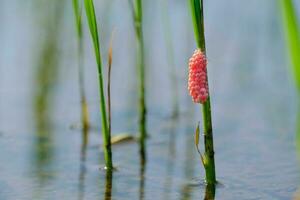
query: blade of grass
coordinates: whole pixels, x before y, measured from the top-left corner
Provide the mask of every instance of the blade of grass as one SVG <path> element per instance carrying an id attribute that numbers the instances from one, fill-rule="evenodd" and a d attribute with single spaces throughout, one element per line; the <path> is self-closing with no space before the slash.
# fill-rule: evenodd
<path id="1" fill-rule="evenodd" d="M 104 91 L 104 87 L 102 73 L 102 64 L 100 50 L 99 36 L 98 31 L 94 5 L 93 0 L 84 0 L 87 18 L 89 26 L 90 32 L 92 38 L 95 54 L 98 71 L 99 88 L 100 98 L 100 107 L 102 127 L 103 147 L 106 166 L 107 170 L 111 170 L 113 169 L 112 158 L 111 143 L 108 125 L 107 115 L 106 111 L 106 107 Z"/>
<path id="2" fill-rule="evenodd" d="M 279 0 L 279 5 L 281 10 L 284 28 L 285 34 L 285 38 L 289 54 L 291 65 L 291 71 L 294 77 L 296 85 L 298 92 L 300 92 L 300 28 L 299 23 L 297 20 L 297 16 L 295 7 L 292 0 Z M 296 146 L 298 154 L 298 157 L 300 157 L 300 104 L 298 99 L 297 127 L 296 125 Z"/>
<path id="3" fill-rule="evenodd" d="M 88 130 L 90 125 L 89 121 L 88 106 L 86 100 L 86 98 L 84 88 L 84 80 L 83 61 L 83 46 L 82 19 L 82 5 L 79 4 L 78 0 L 73 0 L 73 7 L 76 25 L 77 38 L 78 42 L 78 72 L 79 84 L 79 88 L 81 103 L 81 119 L 83 127 L 84 132 L 88 132 L 86 131 Z"/>
<path id="4" fill-rule="evenodd" d="M 207 184 L 215 184 L 216 182 L 215 164 L 214 157 L 213 133 L 212 127 L 211 112 L 210 97 L 209 95 L 206 101 L 203 105 L 202 107 L 202 111 L 204 127 L 204 135 L 205 157 L 205 166 L 206 180 Z M 195 38 L 197 43 L 197 47 L 201 49 L 202 52 L 206 53 L 205 35 L 204 30 L 204 17 L 203 0 L 189 0 L 190 2 L 191 11 L 194 28 Z M 207 79 L 208 81 L 208 76 Z"/>
<path id="5" fill-rule="evenodd" d="M 286 41 L 289 52 L 290 59 L 292 68 L 292 72 L 294 76 L 297 89 L 300 91 L 300 35 L 299 24 L 297 21 L 297 17 L 295 7 L 292 0 L 279 0 L 283 21 L 285 33 Z"/>

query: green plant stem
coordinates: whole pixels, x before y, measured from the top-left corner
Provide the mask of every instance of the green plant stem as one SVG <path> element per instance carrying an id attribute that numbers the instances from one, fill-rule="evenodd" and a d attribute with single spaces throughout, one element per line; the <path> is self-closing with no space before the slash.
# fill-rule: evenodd
<path id="1" fill-rule="evenodd" d="M 84 85 L 84 79 L 83 60 L 83 42 L 82 23 L 81 6 L 78 1 L 79 0 L 73 0 L 73 8 L 75 16 L 76 28 L 77 35 L 78 41 L 78 69 L 79 87 L 81 106 L 81 119 L 83 127 L 84 130 L 88 130 L 90 125 L 89 120 L 88 107 L 85 94 Z"/>
<path id="2" fill-rule="evenodd" d="M 146 113 L 145 92 L 145 79 L 144 48 L 144 42 L 143 38 L 142 21 L 143 16 L 142 7 L 142 0 L 135 0 L 135 2 L 132 9 L 133 9 L 134 24 L 137 43 L 137 50 L 138 54 L 137 59 L 138 72 L 139 80 L 139 111 L 140 115 L 139 119 L 140 145 L 140 150 L 142 155 L 145 155 L 145 150 L 146 128 Z"/>
<path id="3" fill-rule="evenodd" d="M 215 163 L 214 158 L 213 132 L 212 127 L 211 110 L 210 99 L 210 95 L 202 106 L 202 110 L 204 129 L 204 134 L 205 156 L 205 166 L 206 180 L 207 184 L 211 185 L 216 183 Z M 202 53 L 203 51 L 206 55 L 205 39 L 204 28 L 203 4 L 203 0 L 190 0 L 191 10 L 194 27 L 195 36 L 197 44 L 197 47 L 201 49 Z M 208 76 L 207 79 L 208 81 Z"/>
<path id="4" fill-rule="evenodd" d="M 96 59 L 98 71 L 99 88 L 100 98 L 100 107 L 102 127 L 103 147 L 104 155 L 105 159 L 106 167 L 109 171 L 113 169 L 112 159 L 111 142 L 111 137 L 109 133 L 108 122 L 107 120 L 106 107 L 104 91 L 104 87 L 102 75 L 102 65 L 100 49 L 99 37 L 96 18 L 93 0 L 84 0 L 85 4 L 86 12 L 87 17 L 90 31 L 92 37 Z"/>
<path id="5" fill-rule="evenodd" d="M 206 161 L 205 166 L 206 176 L 206 180 L 208 184 L 215 184 L 216 182 L 215 167 L 214 154 L 213 135 L 212 125 L 211 116 L 210 97 L 208 97 L 207 101 L 203 104 L 202 108 L 202 112 L 204 124 L 204 139 L 205 151 Z"/>
<path id="6" fill-rule="evenodd" d="M 281 9 L 284 27 L 286 39 L 287 46 L 289 51 L 290 60 L 292 68 L 292 73 L 293 73 L 298 91 L 300 91 L 300 38 L 300 34 L 299 25 L 300 25 L 297 20 L 297 16 L 295 7 L 292 0 L 279 0 L 279 5 Z"/>

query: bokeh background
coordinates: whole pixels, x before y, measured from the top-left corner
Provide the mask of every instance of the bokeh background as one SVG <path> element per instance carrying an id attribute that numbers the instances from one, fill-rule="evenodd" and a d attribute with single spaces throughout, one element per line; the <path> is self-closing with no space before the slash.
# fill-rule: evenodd
<path id="1" fill-rule="evenodd" d="M 97 70 L 85 15 L 83 11 L 85 87 L 92 126 L 84 160 L 82 160 L 82 135 L 77 125 L 80 121 L 80 103 L 78 79 L 77 41 L 72 2 L 68 0 L 0 0 L 0 196 L 0 200 L 55 199 L 105 199 L 105 172 L 98 169 L 104 164 L 101 147 L 100 122 Z M 283 200 L 297 198 L 296 192 L 299 185 L 299 167 L 296 142 L 299 110 L 298 95 L 290 72 L 288 52 L 285 44 L 281 10 L 276 0 L 226 0 L 205 1 L 205 21 L 209 79 L 211 94 L 216 157 L 216 167 L 219 184 L 216 191 L 216 199 L 264 199 Z M 201 118 L 201 106 L 193 104 L 187 90 L 188 59 L 196 49 L 188 2 L 180 0 L 144 0 L 144 28 L 146 69 L 147 129 L 150 136 L 147 142 L 147 164 L 141 171 L 137 143 L 131 142 L 113 146 L 113 159 L 118 170 L 114 173 L 111 199 L 203 199 L 205 191 L 202 181 L 204 173 L 199 157 L 193 145 L 193 136 L 196 125 Z M 123 133 L 137 134 L 138 129 L 138 104 L 136 61 L 136 45 L 131 13 L 127 0 L 95 0 L 97 18 L 99 23 L 102 55 L 105 69 L 111 34 L 115 29 L 113 46 L 112 93 L 112 135 Z M 171 117 L 174 109 L 178 109 L 178 118 Z M 300 2 L 294 1 L 299 16 Z M 174 82 L 172 74 L 176 77 Z"/>

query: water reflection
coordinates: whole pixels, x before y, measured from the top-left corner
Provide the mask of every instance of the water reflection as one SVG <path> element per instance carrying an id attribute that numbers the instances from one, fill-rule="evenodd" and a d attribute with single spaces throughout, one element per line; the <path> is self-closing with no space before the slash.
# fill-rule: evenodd
<path id="1" fill-rule="evenodd" d="M 84 50 L 83 45 L 83 41 L 82 20 L 82 2 L 78 2 L 78 0 L 74 0 L 72 1 L 73 5 L 73 10 L 75 17 L 75 21 L 77 36 L 77 52 L 78 70 L 79 90 L 81 106 L 81 122 L 83 129 L 89 129 L 90 125 L 89 116 L 88 106 L 86 98 L 85 88 L 84 79 L 84 56 L 83 52 Z"/>
<path id="2" fill-rule="evenodd" d="M 104 200 L 111 200 L 112 198 L 112 190 L 113 176 L 113 172 L 111 171 L 107 171 L 106 174 L 105 190 L 104 196 Z"/>
<path id="3" fill-rule="evenodd" d="M 179 199 L 184 200 L 190 200 L 191 198 L 191 189 L 190 185 L 187 184 L 183 186 L 181 192 L 181 198 Z"/>
<path id="4" fill-rule="evenodd" d="M 141 106 L 140 110 L 139 123 L 140 139 L 139 137 L 140 147 L 140 158 L 141 168 L 144 168 L 144 166 L 146 162 L 146 140 L 148 136 L 146 128 L 146 109 L 145 104 L 141 104 L 144 106 Z"/>
<path id="5" fill-rule="evenodd" d="M 33 141 L 33 152 L 32 156 L 33 160 L 33 169 L 38 181 L 40 189 L 44 187 L 49 179 L 54 176 L 54 173 L 52 167 L 54 152 L 53 138 L 51 114 L 53 97 L 53 90 L 57 82 L 58 72 L 58 39 L 60 31 L 61 19 L 63 12 L 63 2 L 56 0 L 58 1 L 44 2 L 39 5 L 39 10 L 43 12 L 36 12 L 42 16 L 36 16 L 39 20 L 43 15 L 42 19 L 41 28 L 44 30 L 46 35 L 37 56 L 37 66 L 35 74 L 34 91 L 34 109 L 35 129 L 35 133 Z M 39 190 L 38 190 L 36 195 L 40 197 Z M 45 15 L 46 12 L 49 15 Z"/>
<path id="6" fill-rule="evenodd" d="M 293 200 L 300 200 L 300 189 L 298 189 L 295 194 L 293 198 Z"/>
<path id="7" fill-rule="evenodd" d="M 146 163 L 145 156 L 144 158 L 141 154 L 140 163 L 140 177 L 139 192 L 139 200 L 144 200 L 145 198 L 144 192 L 145 184 L 145 177 Z"/>
<path id="8" fill-rule="evenodd" d="M 79 200 L 83 200 L 84 199 L 85 185 L 86 168 L 85 164 L 86 158 L 86 151 L 88 143 L 88 129 L 87 129 L 83 127 L 82 130 L 82 141 L 80 155 L 80 166 L 79 181 L 79 185 L 78 189 L 79 193 L 78 198 Z"/>
<path id="9" fill-rule="evenodd" d="M 144 199 L 144 193 L 145 177 L 146 163 L 147 159 L 146 154 L 146 139 L 147 135 L 146 128 L 146 107 L 142 108 L 140 115 L 140 130 L 141 132 L 140 137 L 141 135 L 140 142 L 140 176 L 139 195 L 139 199 L 142 200 Z"/>
<path id="10" fill-rule="evenodd" d="M 206 185 L 205 191 L 205 195 L 204 200 L 214 200 L 215 198 L 215 194 L 216 186 L 214 185 Z"/>
<path id="11" fill-rule="evenodd" d="M 187 200 L 192 199 L 192 195 L 194 191 L 199 190 L 203 188 L 201 182 L 201 185 L 196 185 L 198 186 L 187 184 L 184 185 L 181 191 L 181 199 L 183 200 Z M 216 186 L 214 185 L 205 185 L 204 198 L 202 199 L 207 200 L 214 200 L 215 198 Z M 203 185 L 205 184 L 204 182 Z"/>
<path id="12" fill-rule="evenodd" d="M 167 161 L 166 168 L 166 176 L 164 186 L 164 198 L 162 199 L 170 199 L 171 189 L 173 185 L 173 175 L 175 164 L 174 162 L 176 158 L 176 125 L 178 121 L 178 118 L 174 118 L 170 123 L 171 123 L 168 131 L 169 136 L 168 147 Z"/>
<path id="13" fill-rule="evenodd" d="M 146 130 L 146 113 L 142 111 L 140 114 L 140 139 L 139 137 L 140 143 L 140 153 L 141 163 L 145 163 L 146 161 L 146 139 L 147 135 Z"/>

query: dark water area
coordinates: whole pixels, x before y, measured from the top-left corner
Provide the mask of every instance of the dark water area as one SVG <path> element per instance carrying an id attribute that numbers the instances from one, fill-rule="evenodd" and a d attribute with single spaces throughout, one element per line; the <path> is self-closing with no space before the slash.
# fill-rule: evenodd
<path id="1" fill-rule="evenodd" d="M 111 177 L 106 177 L 103 158 L 97 73 L 95 60 L 86 20 L 84 14 L 84 64 L 86 93 L 92 127 L 86 144 L 79 127 L 80 121 L 80 102 L 78 80 L 78 66 L 75 25 L 71 1 L 53 0 L 1 0 L 0 5 L 0 194 L 0 200 L 59 199 L 145 199 L 181 200 L 205 199 L 204 171 L 194 145 L 194 130 L 201 117 L 201 106 L 193 104 L 187 90 L 188 60 L 195 48 L 192 25 L 187 1 L 144 1 L 144 22 L 146 71 L 147 131 L 149 135 L 147 142 L 147 160 L 143 166 L 140 162 L 139 147 L 136 141 L 113 145 L 113 160 L 117 169 Z M 205 2 L 205 15 L 209 80 L 211 92 L 217 178 L 220 182 L 216 189 L 215 199 L 268 199 L 277 200 L 296 199 L 299 183 L 299 167 L 296 137 L 299 130 L 299 104 L 292 77 L 289 73 L 289 62 L 285 46 L 280 14 L 276 0 L 228 1 L 217 0 Z M 127 133 L 136 135 L 138 131 L 138 104 L 135 43 L 134 29 L 128 2 L 124 0 L 95 0 L 96 11 L 100 26 L 101 50 L 106 74 L 107 56 L 111 34 L 114 29 L 112 83 L 112 134 Z M 171 76 L 173 72 L 176 76 L 178 97 L 174 98 L 174 83 Z M 171 117 L 174 109 L 173 104 L 178 100 L 178 118 Z"/>

